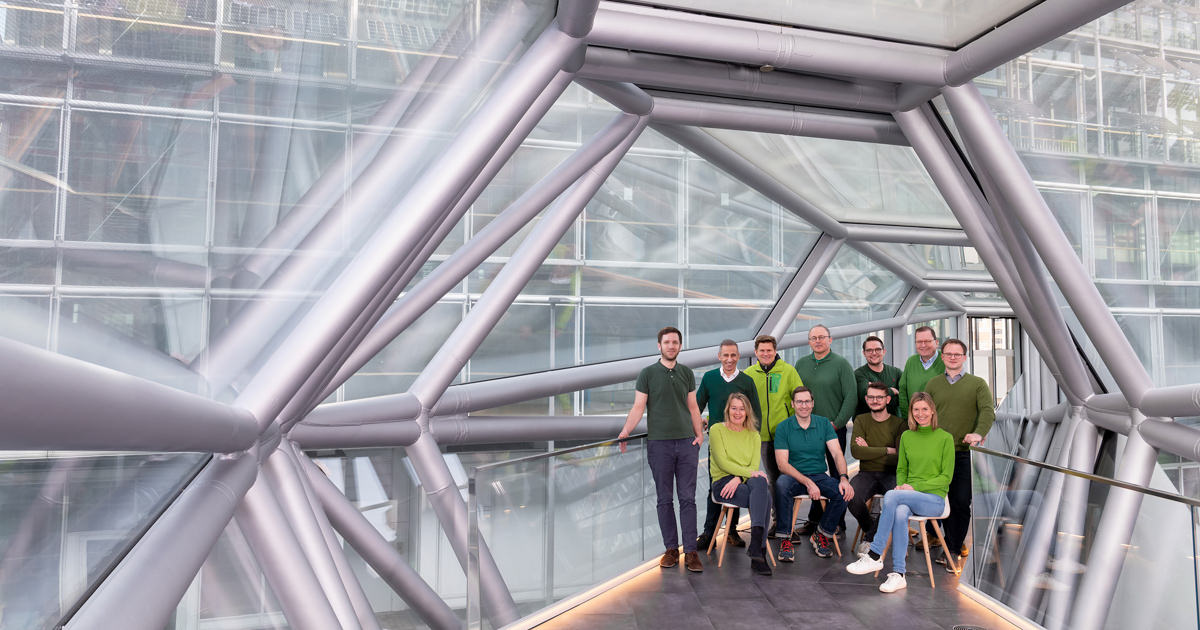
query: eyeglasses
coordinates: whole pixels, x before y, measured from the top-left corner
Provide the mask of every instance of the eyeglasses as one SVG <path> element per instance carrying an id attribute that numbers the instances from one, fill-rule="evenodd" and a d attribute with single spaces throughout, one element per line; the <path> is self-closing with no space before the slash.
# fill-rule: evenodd
<path id="1" fill-rule="evenodd" d="M 821 335 L 819 336 L 810 336 L 809 339 L 811 341 L 824 341 L 832 338 L 828 335 Z"/>
<path id="2" fill-rule="evenodd" d="M 876 396 L 868 395 L 864 398 L 869 401 L 878 401 L 885 400 L 888 396 L 882 396 L 874 395 Z"/>
<path id="3" fill-rule="evenodd" d="M 916 340 L 917 345 L 918 344 L 931 344 L 935 343 L 935 340 L 930 339 L 932 340 Z"/>
<path id="4" fill-rule="evenodd" d="M 794 401 L 794 404 L 799 405 L 813 405 L 815 401 L 811 400 L 802 400 L 800 401 Z"/>
<path id="5" fill-rule="evenodd" d="M 967 356 L 962 353 L 956 353 L 942 352 L 942 356 L 946 358 L 961 358 Z"/>
<path id="6" fill-rule="evenodd" d="M 883 348 L 869 348 L 864 350 L 864 352 L 869 353 L 880 353 L 884 351 Z"/>

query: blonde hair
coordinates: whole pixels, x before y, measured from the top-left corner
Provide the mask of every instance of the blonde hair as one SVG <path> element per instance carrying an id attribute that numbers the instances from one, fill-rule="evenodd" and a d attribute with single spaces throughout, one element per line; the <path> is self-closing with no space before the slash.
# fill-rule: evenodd
<path id="1" fill-rule="evenodd" d="M 910 430 L 917 430 L 918 426 L 912 412 L 913 406 L 918 402 L 925 402 L 930 408 L 932 413 L 930 426 L 935 429 L 938 428 L 938 420 L 937 411 L 932 396 L 926 392 L 916 392 L 910 401 L 907 419 L 908 425 Z"/>
<path id="2" fill-rule="evenodd" d="M 736 399 L 742 402 L 745 410 L 746 418 L 744 424 L 746 429 L 754 431 L 758 431 L 758 420 L 754 413 L 753 409 L 747 396 L 739 392 L 731 393 L 727 401 L 723 412 L 725 421 L 729 422 L 729 412 L 731 402 Z"/>

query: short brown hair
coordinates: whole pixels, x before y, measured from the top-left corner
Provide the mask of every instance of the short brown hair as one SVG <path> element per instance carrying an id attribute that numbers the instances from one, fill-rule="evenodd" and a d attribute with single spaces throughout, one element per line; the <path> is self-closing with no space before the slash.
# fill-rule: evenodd
<path id="1" fill-rule="evenodd" d="M 872 389 L 885 392 L 890 397 L 890 391 L 889 387 L 885 384 L 881 382 L 869 382 L 866 388 L 868 391 Z"/>
<path id="2" fill-rule="evenodd" d="M 755 350 L 762 344 L 767 343 L 771 344 L 775 348 L 777 348 L 777 342 L 776 338 L 770 335 L 760 335 L 755 338 L 754 345 Z"/>
<path id="3" fill-rule="evenodd" d="M 937 334 L 935 330 L 931 326 L 927 325 L 923 325 L 914 330 L 914 337 L 922 331 L 929 332 L 934 339 L 937 340 Z"/>
<path id="4" fill-rule="evenodd" d="M 881 347 L 886 347 L 883 341 L 880 337 L 873 335 L 867 337 L 862 344 L 862 348 L 865 352 L 867 343 L 874 341 L 880 342 Z"/>
<path id="5" fill-rule="evenodd" d="M 942 353 L 944 354 L 945 348 L 949 345 L 954 344 L 959 346 L 963 354 L 966 354 L 967 350 L 967 347 L 964 342 L 956 338 L 950 338 L 942 343 L 941 348 Z"/>
<path id="6" fill-rule="evenodd" d="M 682 343 L 682 334 L 680 330 L 674 327 L 669 326 L 663 328 L 658 332 L 657 337 L 658 343 L 661 343 L 664 336 L 668 334 L 674 333 L 678 336 L 681 343 Z"/>
<path id="7" fill-rule="evenodd" d="M 804 386 L 798 386 L 792 391 L 790 399 L 794 401 L 795 396 L 800 393 L 808 392 L 815 401 L 815 394 L 814 396 L 810 387 Z"/>

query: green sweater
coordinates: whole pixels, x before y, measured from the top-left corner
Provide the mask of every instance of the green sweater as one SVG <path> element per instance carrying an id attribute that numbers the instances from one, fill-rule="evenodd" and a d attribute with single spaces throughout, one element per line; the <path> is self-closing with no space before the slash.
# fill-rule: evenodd
<path id="1" fill-rule="evenodd" d="M 709 460 L 711 478 L 715 481 L 727 476 L 737 476 L 745 480 L 759 469 L 761 452 L 759 433 L 750 430 L 733 431 L 723 422 L 710 427 Z"/>
<path id="2" fill-rule="evenodd" d="M 760 436 L 763 441 L 769 442 L 773 440 L 776 426 L 785 419 L 793 414 L 791 402 L 791 392 L 803 383 L 793 367 L 781 359 L 777 359 L 769 372 L 764 371 L 761 363 L 756 363 L 745 370 L 745 374 L 754 382 L 762 414 L 760 418 Z"/>
<path id="3" fill-rule="evenodd" d="M 961 441 L 966 434 L 974 433 L 985 437 L 995 419 L 993 397 L 989 387 L 983 379 L 971 374 L 964 373 L 954 384 L 950 384 L 943 373 L 932 379 L 925 385 L 925 391 L 933 397 L 937 413 L 939 426 L 950 433 L 954 439 L 955 449 L 962 451 L 968 450 L 968 446 Z"/>
<path id="4" fill-rule="evenodd" d="M 865 401 L 868 386 L 870 382 L 880 382 L 890 388 L 896 388 L 899 392 L 899 384 L 902 373 L 901 369 L 884 363 L 882 372 L 876 373 L 865 363 L 854 371 L 857 387 L 857 398 L 855 416 L 870 412 Z M 887 407 L 888 412 L 894 415 L 898 415 L 899 403 L 899 395 L 889 390 L 888 394 L 892 397 Z"/>
<path id="5" fill-rule="evenodd" d="M 945 498 L 954 470 L 955 449 L 952 436 L 941 428 L 919 427 L 916 430 L 904 431 L 900 438 L 896 479 L 897 485 L 910 484 L 916 491 L 934 494 Z"/>
<path id="6" fill-rule="evenodd" d="M 719 367 L 705 373 L 697 389 L 697 400 L 699 408 L 703 411 L 707 404 L 709 425 L 725 421 L 723 414 L 729 396 L 733 393 L 740 392 L 748 397 L 754 415 L 761 420 L 761 412 L 756 388 L 752 379 L 743 372 L 739 372 L 732 381 L 726 382 Z"/>
<path id="7" fill-rule="evenodd" d="M 935 376 L 944 373 L 945 367 L 939 351 L 929 369 L 924 369 L 919 355 L 915 354 L 909 357 L 902 372 L 899 384 L 899 411 L 898 415 L 902 418 L 907 418 L 909 404 L 912 394 L 925 390 L 926 383 Z"/>
<path id="8" fill-rule="evenodd" d="M 900 436 L 907 427 L 906 423 L 894 414 L 889 416 L 887 420 L 879 423 L 869 413 L 855 416 L 852 435 L 849 441 L 852 455 L 860 461 L 860 470 L 867 471 L 895 473 L 898 455 L 894 454 L 889 455 L 886 451 L 888 447 L 897 448 Z M 855 440 L 859 437 L 863 437 L 869 446 L 858 446 Z"/>
<path id="9" fill-rule="evenodd" d="M 812 391 L 814 399 L 813 414 L 830 418 L 838 430 L 844 429 L 853 415 L 856 406 L 857 386 L 853 371 L 847 360 L 832 351 L 818 361 L 813 353 L 801 358 L 796 364 L 795 369 L 801 379 Z"/>

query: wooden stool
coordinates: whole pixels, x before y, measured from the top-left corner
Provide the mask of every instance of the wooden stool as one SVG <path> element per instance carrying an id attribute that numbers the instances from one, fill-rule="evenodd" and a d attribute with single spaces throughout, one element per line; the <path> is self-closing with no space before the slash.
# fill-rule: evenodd
<path id="1" fill-rule="evenodd" d="M 947 499 L 943 512 L 937 516 L 918 516 L 914 515 L 909 517 L 909 524 L 910 528 L 915 523 L 921 534 L 927 568 L 931 585 L 931 588 L 935 587 L 929 545 L 924 525 L 927 520 L 933 528 L 942 546 L 948 565 L 956 575 L 960 575 L 960 569 L 954 560 L 954 556 L 947 547 L 942 530 L 938 522 L 948 517 L 950 512 L 950 507 Z M 890 534 L 881 557 L 881 561 L 885 558 L 891 543 L 891 538 Z M 874 575 L 878 577 L 878 570 Z"/>
<path id="2" fill-rule="evenodd" d="M 851 548 L 852 553 L 857 553 L 858 544 L 863 539 L 864 535 L 863 524 L 859 523 Z M 866 506 L 868 513 L 871 513 L 877 500 L 882 500 L 883 495 L 879 494 L 875 494 L 866 501 Z"/>
<path id="3" fill-rule="evenodd" d="M 734 511 L 741 506 L 722 501 L 720 496 L 713 492 L 712 498 L 714 503 L 721 506 L 717 527 L 717 531 L 710 542 L 707 552 L 711 554 L 714 545 L 720 540 L 718 556 L 718 569 L 722 566 L 723 558 L 727 544 L 727 540 L 730 535 L 736 535 L 736 524 L 732 523 Z M 778 566 L 769 544 L 764 527 L 763 540 L 766 555 L 773 566 Z"/>
<path id="4" fill-rule="evenodd" d="M 806 493 L 796 496 L 794 499 L 791 531 L 795 532 L 796 524 L 799 514 L 799 509 L 802 501 L 810 498 Z M 842 554 L 840 546 L 836 534 L 832 537 L 837 555 L 841 559 Z M 827 499 L 823 495 L 820 499 L 823 511 L 827 506 Z"/>

